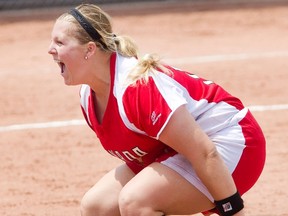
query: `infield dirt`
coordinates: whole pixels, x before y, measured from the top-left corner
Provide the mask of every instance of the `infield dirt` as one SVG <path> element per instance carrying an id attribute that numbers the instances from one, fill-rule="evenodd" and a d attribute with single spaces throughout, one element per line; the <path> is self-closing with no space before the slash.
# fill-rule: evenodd
<path id="1" fill-rule="evenodd" d="M 110 6 L 103 6 L 111 14 L 116 34 L 125 34 L 134 38 L 142 53 L 158 53 L 172 65 L 188 70 L 218 83 L 234 95 L 239 97 L 247 105 L 264 105 L 287 104 L 288 98 L 287 81 L 288 53 L 288 5 L 280 3 L 260 5 L 255 3 L 237 4 L 231 7 L 210 5 L 201 6 L 187 3 L 175 7 L 143 6 L 133 11 L 129 7 L 116 10 Z M 79 215 L 79 204 L 83 195 L 102 175 L 121 162 L 104 152 L 92 131 L 85 125 L 54 128 L 29 129 L 5 132 L 0 132 L 0 196 L 0 216 L 48 216 Z M 1 17 L 0 40 L 0 83 L 1 89 L 0 112 L 0 126 L 4 127 L 15 124 L 21 124 L 82 119 L 78 94 L 79 86 L 69 87 L 64 85 L 59 69 L 47 52 L 50 41 L 50 34 L 55 18 L 67 9 L 65 7 L 43 13 L 26 12 L 19 17 L 5 14 Z M 288 149 L 287 145 L 288 135 L 288 109 L 278 110 L 254 111 L 254 115 L 262 127 L 267 140 L 267 161 L 262 175 L 256 185 L 244 196 L 247 216 L 288 216 L 288 196 L 287 191 L 288 173 Z M 244 53 L 248 58 L 229 60 L 209 61 L 197 63 L 188 60 L 201 56 L 229 56 Z M 267 56 L 249 57 L 261 53 L 272 54 Z"/>

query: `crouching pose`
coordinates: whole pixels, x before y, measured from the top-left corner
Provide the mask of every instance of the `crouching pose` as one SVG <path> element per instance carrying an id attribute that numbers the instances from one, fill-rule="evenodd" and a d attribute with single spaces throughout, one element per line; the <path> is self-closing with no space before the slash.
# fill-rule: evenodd
<path id="1" fill-rule="evenodd" d="M 244 215 L 244 204 L 241 196 L 253 186 L 261 174 L 265 159 L 265 141 L 262 131 L 249 110 L 235 97 L 230 94 L 217 84 L 190 73 L 160 62 L 153 54 L 139 58 L 135 44 L 128 38 L 114 33 L 108 15 L 95 4 L 83 4 L 62 15 L 57 19 L 53 28 L 49 53 L 59 65 L 66 85 L 81 85 L 80 93 L 82 110 L 87 123 L 96 134 L 102 145 L 108 153 L 123 160 L 123 164 L 104 175 L 83 197 L 81 205 L 81 216 L 141 216 L 182 215 L 193 214 L 201 212 L 206 215 L 213 213 L 226 216 L 235 215 Z"/>

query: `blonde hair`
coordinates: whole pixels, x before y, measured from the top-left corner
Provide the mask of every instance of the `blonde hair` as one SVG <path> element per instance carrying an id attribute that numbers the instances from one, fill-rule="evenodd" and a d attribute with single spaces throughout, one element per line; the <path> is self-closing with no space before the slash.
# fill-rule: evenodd
<path id="1" fill-rule="evenodd" d="M 94 41 L 86 31 L 73 16 L 69 13 L 65 13 L 60 16 L 57 20 L 63 20 L 68 21 L 74 24 L 74 27 L 68 30 L 68 34 L 74 37 L 78 40 L 80 44 L 85 44 L 89 42 L 89 41 L 93 41 L 105 52 L 116 52 L 123 56 L 128 57 L 133 57 L 138 58 L 138 49 L 135 42 L 129 37 L 125 36 L 115 35 L 113 32 L 110 16 L 99 7 L 94 4 L 82 4 L 76 7 L 76 8 L 86 19 L 101 36 L 100 41 Z M 159 58 L 154 54 L 148 54 L 141 58 L 135 68 L 131 71 L 128 77 L 128 82 L 132 83 L 139 79 L 145 78 L 144 79 L 146 82 L 148 79 L 148 72 L 156 72 L 157 68 L 167 73 L 167 68 L 164 67 L 160 62 Z"/>
<path id="2" fill-rule="evenodd" d="M 138 63 L 129 74 L 126 81 L 126 84 L 135 84 L 138 79 L 141 83 L 147 83 L 149 78 L 150 73 L 156 74 L 160 71 L 161 71 L 168 75 L 172 75 L 172 71 L 170 70 L 161 63 L 160 58 L 157 54 L 145 54 L 138 62 Z"/>

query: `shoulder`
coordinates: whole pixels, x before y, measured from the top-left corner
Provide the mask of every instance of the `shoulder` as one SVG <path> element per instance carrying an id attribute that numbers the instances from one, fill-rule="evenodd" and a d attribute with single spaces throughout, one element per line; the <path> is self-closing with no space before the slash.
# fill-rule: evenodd
<path id="1" fill-rule="evenodd" d="M 138 128 L 153 137 L 158 137 L 159 133 L 160 132 L 172 113 L 180 106 L 187 103 L 186 98 L 182 96 L 180 96 L 177 85 L 169 78 L 165 75 L 161 73 L 157 75 L 149 77 L 147 82 L 141 82 L 139 79 L 134 85 L 130 85 L 126 90 L 123 95 L 123 107 L 126 115 L 130 122 Z M 170 81 L 165 81 L 166 78 Z M 156 77 L 159 75 L 161 77 Z"/>
<path id="2" fill-rule="evenodd" d="M 115 81 L 118 83 L 122 82 L 126 79 L 128 75 L 133 69 L 136 65 L 137 65 L 138 61 L 136 58 L 132 57 L 125 57 L 119 54 L 117 54 L 114 64 L 115 72 Z"/>

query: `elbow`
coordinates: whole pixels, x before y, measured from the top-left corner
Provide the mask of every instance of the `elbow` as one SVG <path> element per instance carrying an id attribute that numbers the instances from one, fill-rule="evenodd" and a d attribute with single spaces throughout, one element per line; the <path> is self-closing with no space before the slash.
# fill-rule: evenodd
<path id="1" fill-rule="evenodd" d="M 210 167 L 210 166 L 218 164 L 223 162 L 222 157 L 221 158 L 220 154 L 215 146 L 211 148 L 210 149 L 205 151 L 202 156 L 202 163 L 205 164 Z"/>
<path id="2" fill-rule="evenodd" d="M 218 159 L 220 156 L 219 152 L 218 152 L 216 147 L 214 145 L 214 147 L 205 152 L 204 155 L 205 159 L 208 160 L 213 159 L 211 160 Z"/>

